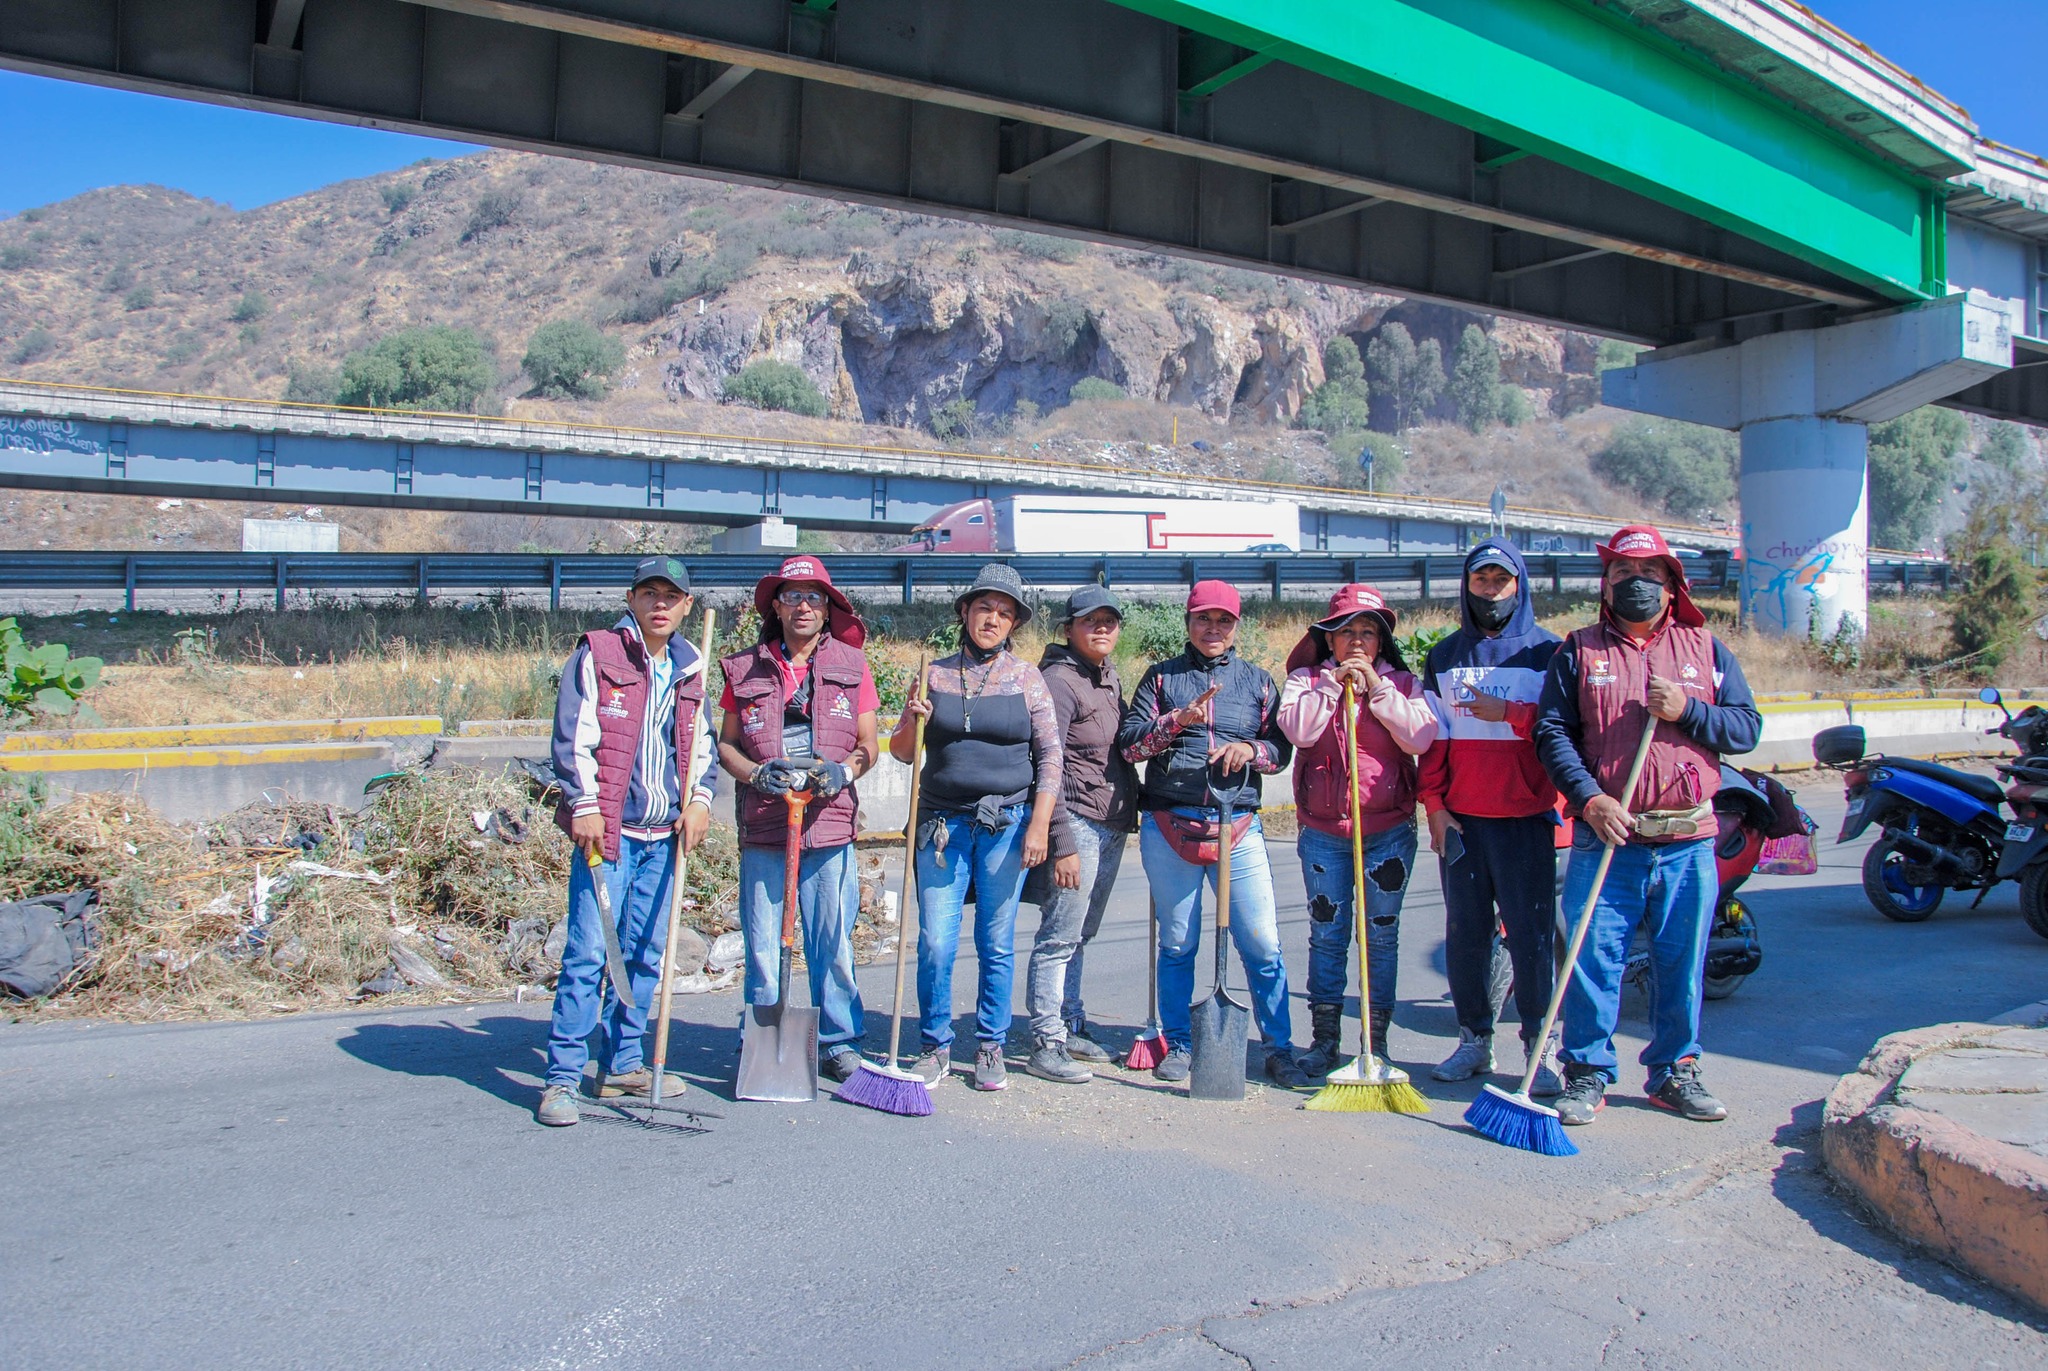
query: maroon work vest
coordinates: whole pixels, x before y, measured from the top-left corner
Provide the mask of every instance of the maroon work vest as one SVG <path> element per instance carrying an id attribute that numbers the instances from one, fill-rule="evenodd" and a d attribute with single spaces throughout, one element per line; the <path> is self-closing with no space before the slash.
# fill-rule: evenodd
<path id="1" fill-rule="evenodd" d="M 859 688 L 867 671 L 864 653 L 828 635 L 822 638 L 810 659 L 811 693 L 809 712 L 812 756 L 841 763 L 854 753 L 858 740 Z M 752 761 L 761 762 L 784 755 L 784 715 L 787 703 L 783 671 L 772 645 L 764 644 L 722 659 L 721 665 L 739 717 L 739 747 Z M 811 805 L 804 813 L 802 846 L 808 850 L 850 844 L 856 833 L 858 804 L 855 788 L 851 784 L 827 803 Z M 747 785 L 736 786 L 737 823 L 743 845 L 783 847 L 786 839 L 787 807 L 780 797 L 764 796 Z"/>
<path id="2" fill-rule="evenodd" d="M 602 852 L 607 861 L 618 861 L 624 799 L 631 781 L 649 694 L 649 662 L 643 642 L 623 629 L 613 628 L 587 632 L 582 641 L 590 652 L 596 680 L 596 715 L 600 733 L 595 752 L 598 774 L 598 807 L 605 824 Z M 692 740 L 704 697 L 704 673 L 700 669 L 695 675 L 675 682 L 674 737 L 681 805 L 689 804 Z M 556 822 L 567 833 L 573 816 L 566 803 L 557 807 Z"/>
<path id="3" fill-rule="evenodd" d="M 1668 622 L 1647 640 L 1639 642 L 1603 621 L 1575 631 L 1566 640 L 1576 656 L 1583 756 L 1605 793 L 1623 801 L 1631 812 L 1691 809 L 1711 799 L 1720 784 L 1720 756 L 1688 736 L 1676 723 L 1659 720 L 1644 771 L 1633 798 L 1620 795 L 1648 716 L 1647 691 L 1651 675 L 1679 683 L 1689 698 L 1713 703 L 1715 694 L 1713 637 L 1708 630 Z"/>
<path id="4" fill-rule="evenodd" d="M 1366 698 L 1357 700 L 1357 773 L 1360 785 L 1362 832 L 1370 834 L 1386 831 L 1414 818 L 1417 790 L 1417 761 L 1402 749 L 1384 725 L 1370 713 Z M 1341 838 L 1350 836 L 1350 790 L 1353 772 L 1345 755 L 1345 732 L 1341 701 L 1337 713 L 1316 743 L 1298 751 L 1292 776 L 1300 823 Z M 1412 674 L 1397 669 L 1380 673 L 1405 696 L 1413 683 Z"/>

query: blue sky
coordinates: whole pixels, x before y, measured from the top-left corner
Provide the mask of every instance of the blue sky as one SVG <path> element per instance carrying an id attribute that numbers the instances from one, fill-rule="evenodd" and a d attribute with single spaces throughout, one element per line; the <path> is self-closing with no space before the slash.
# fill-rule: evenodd
<path id="1" fill-rule="evenodd" d="M 460 144 L 110 90 L 0 71 L 0 128 L 8 144 L 7 175 L 0 178 L 0 217 L 110 184 L 150 181 L 247 209 L 340 180 L 397 168 L 423 157 L 454 156 L 470 149 Z M 2048 104 L 2038 66 L 2048 47 L 2048 0 L 1808 0 L 1819 12 L 1970 110 L 1986 135 L 2048 155 Z"/>

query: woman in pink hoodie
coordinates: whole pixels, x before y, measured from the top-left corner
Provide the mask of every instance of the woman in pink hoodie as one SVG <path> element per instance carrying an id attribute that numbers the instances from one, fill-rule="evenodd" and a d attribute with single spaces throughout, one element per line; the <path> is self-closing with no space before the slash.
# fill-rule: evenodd
<path id="1" fill-rule="evenodd" d="M 1314 1040 L 1299 1064 L 1307 1075 L 1322 1077 L 1342 1062 L 1339 1044 L 1354 918 L 1350 794 L 1354 783 L 1359 790 L 1365 878 L 1371 1052 L 1383 1058 L 1394 1009 L 1400 911 L 1417 847 L 1417 757 L 1434 742 L 1438 723 L 1393 639 L 1398 615 L 1371 586 L 1352 584 L 1333 595 L 1326 617 L 1314 623 L 1290 655 L 1278 713 L 1279 728 L 1297 748 L 1293 779 L 1300 829 L 1298 848 L 1311 918 L 1308 992 Z M 1358 704 L 1356 757 L 1348 756 L 1341 702 L 1346 681 L 1353 685 Z"/>

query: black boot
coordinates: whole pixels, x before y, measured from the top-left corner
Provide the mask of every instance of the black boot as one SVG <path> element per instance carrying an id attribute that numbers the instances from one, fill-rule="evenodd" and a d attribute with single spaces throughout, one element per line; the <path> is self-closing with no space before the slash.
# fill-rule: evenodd
<path id="1" fill-rule="evenodd" d="M 1303 1073 L 1313 1078 L 1323 1078 L 1342 1062 L 1340 1042 L 1343 1006 L 1336 1004 L 1312 1004 L 1310 1008 L 1312 1019 L 1312 1042 L 1308 1051 L 1297 1061 Z"/>
<path id="2" fill-rule="evenodd" d="M 1367 1014 L 1368 1024 L 1370 1032 L 1370 1052 L 1384 1061 L 1388 1059 L 1387 1042 L 1393 1016 L 1393 1009 L 1370 1008 Z"/>

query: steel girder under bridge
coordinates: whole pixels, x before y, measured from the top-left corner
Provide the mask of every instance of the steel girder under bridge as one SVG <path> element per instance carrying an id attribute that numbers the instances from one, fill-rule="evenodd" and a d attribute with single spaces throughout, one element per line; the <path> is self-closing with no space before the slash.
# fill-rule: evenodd
<path id="1" fill-rule="evenodd" d="M 1765 333 L 1974 288 L 2034 290 L 2030 237 L 2042 226 L 1947 212 L 1945 195 L 1978 164 L 1966 115 L 1842 36 L 1772 0 L 560 0 L 0 0 L 0 63 L 22 70 L 341 121 L 415 130 L 1037 228 L 1410 294 L 1660 344 Z M 2048 418 L 2048 392 L 1992 387 L 1978 400 Z M 1978 178 L 1995 210 L 2011 193 Z M 1967 253 L 1947 252 L 1952 231 L 1970 234 Z"/>
<path id="2" fill-rule="evenodd" d="M 732 525 L 778 515 L 813 528 L 904 532 L 942 506 L 972 498 L 1048 490 L 1173 498 L 1289 500 L 1300 505 L 1300 539 L 1304 550 L 1339 552 L 1445 552 L 1461 550 L 1490 528 L 1490 510 L 1474 502 L 1213 480 L 1201 476 L 972 454 L 818 444 L 573 424 L 351 409 L 0 382 L 0 486 L 139 495 L 443 509 Z M 1528 549 L 1584 552 L 1612 531 L 1612 519 L 1509 506 L 1504 527 Z M 1725 531 L 1685 528 L 1672 533 L 1681 542 L 1707 550 L 1732 544 Z"/>

